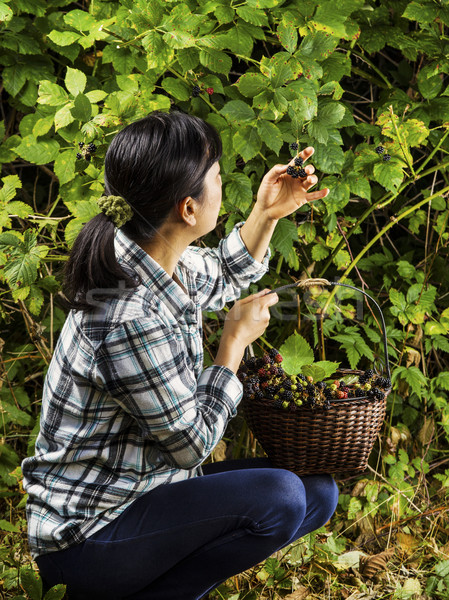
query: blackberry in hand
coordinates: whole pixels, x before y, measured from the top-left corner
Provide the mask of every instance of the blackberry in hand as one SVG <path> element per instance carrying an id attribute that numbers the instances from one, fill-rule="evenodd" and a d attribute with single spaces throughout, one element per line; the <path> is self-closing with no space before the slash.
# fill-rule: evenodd
<path id="1" fill-rule="evenodd" d="M 307 176 L 307 171 L 306 173 L 305 169 L 301 168 L 298 170 L 298 174 L 300 178 L 306 178 Z"/>
<path id="2" fill-rule="evenodd" d="M 296 174 L 296 171 L 294 167 L 290 165 L 290 166 L 287 167 L 287 169 L 286 173 L 291 176 L 295 178 Z"/>
<path id="3" fill-rule="evenodd" d="M 301 157 L 297 156 L 294 160 L 294 162 L 295 166 L 300 167 L 304 166 L 303 165 L 303 159 Z"/>

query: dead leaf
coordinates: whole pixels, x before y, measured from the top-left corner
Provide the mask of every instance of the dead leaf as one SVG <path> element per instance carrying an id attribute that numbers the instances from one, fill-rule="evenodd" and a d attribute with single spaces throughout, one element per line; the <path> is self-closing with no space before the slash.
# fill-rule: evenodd
<path id="1" fill-rule="evenodd" d="M 420 546 L 420 541 L 416 539 L 413 535 L 402 532 L 397 532 L 396 539 L 401 549 L 408 553 L 410 553 L 415 549 Z"/>
<path id="2" fill-rule="evenodd" d="M 284 600 L 305 600 L 305 599 L 308 595 L 310 590 L 306 587 L 304 586 L 300 586 L 296 591 L 289 595 L 284 597 Z"/>
<path id="3" fill-rule="evenodd" d="M 429 445 L 434 435 L 435 429 L 435 424 L 433 418 L 426 418 L 424 423 L 417 436 L 419 442 L 424 446 Z"/>
<path id="4" fill-rule="evenodd" d="M 392 557 L 395 549 L 391 548 L 373 556 L 364 557 L 360 559 L 360 573 L 367 578 L 371 578 L 378 572 L 386 569 L 387 561 Z"/>

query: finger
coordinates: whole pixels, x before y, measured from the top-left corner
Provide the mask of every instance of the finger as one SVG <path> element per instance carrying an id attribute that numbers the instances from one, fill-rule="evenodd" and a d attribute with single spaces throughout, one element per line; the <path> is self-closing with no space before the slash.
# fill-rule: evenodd
<path id="1" fill-rule="evenodd" d="M 309 175 L 313 174 L 315 171 L 315 167 L 312 165 L 307 165 L 304 169 L 308 174 Z"/>
<path id="2" fill-rule="evenodd" d="M 314 148 L 312 147 L 306 147 L 306 148 L 299 153 L 299 154 L 303 159 L 305 161 L 309 158 L 314 154 Z"/>
<path id="3" fill-rule="evenodd" d="M 311 192 L 307 194 L 307 202 L 308 202 L 323 198 L 327 196 L 329 192 L 329 188 L 325 188 L 323 189 L 315 192 Z"/>
<path id="4" fill-rule="evenodd" d="M 287 168 L 290 165 L 283 165 L 279 164 L 271 168 L 266 174 L 264 178 L 266 182 L 271 183 L 276 182 L 279 178 L 282 175 L 286 172 Z"/>
<path id="5" fill-rule="evenodd" d="M 308 189 L 313 186 L 317 184 L 318 180 L 317 176 L 313 175 L 309 176 L 306 179 L 302 180 L 302 183 L 305 188 Z"/>
<path id="6" fill-rule="evenodd" d="M 277 293 L 267 293 L 261 298 L 260 303 L 264 306 L 270 306 L 276 304 L 279 300 Z"/>

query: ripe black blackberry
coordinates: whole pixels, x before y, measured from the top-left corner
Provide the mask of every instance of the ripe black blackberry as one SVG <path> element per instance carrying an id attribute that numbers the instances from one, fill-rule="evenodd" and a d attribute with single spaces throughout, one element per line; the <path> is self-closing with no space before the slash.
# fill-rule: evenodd
<path id="1" fill-rule="evenodd" d="M 360 388 L 357 388 L 355 391 L 355 396 L 359 398 L 362 397 L 366 396 L 366 394 L 364 390 Z"/>
<path id="2" fill-rule="evenodd" d="M 366 378 L 366 379 L 370 379 L 375 376 L 375 371 L 371 369 L 369 369 L 365 371 L 364 374 Z"/>
<path id="3" fill-rule="evenodd" d="M 295 166 L 300 167 L 304 166 L 303 165 L 303 159 L 301 157 L 297 156 L 296 158 L 295 156 L 294 162 Z"/>
<path id="4" fill-rule="evenodd" d="M 256 399 L 262 399 L 264 396 L 264 394 L 262 390 L 258 389 L 256 389 L 254 393 Z"/>
<path id="5" fill-rule="evenodd" d="M 76 155 L 76 159 L 80 160 L 83 159 L 83 155 L 82 154 L 78 152 Z"/>
<path id="6" fill-rule="evenodd" d="M 316 387 L 319 389 L 324 389 L 328 386 L 327 385 L 325 382 L 321 381 L 316 383 Z"/>
<path id="7" fill-rule="evenodd" d="M 304 374 L 300 374 L 299 373 L 298 378 L 301 380 L 307 383 L 307 379 L 306 376 L 302 375 Z"/>
<path id="8" fill-rule="evenodd" d="M 275 348 L 271 348 L 268 354 L 271 358 L 275 358 L 279 353 L 279 351 Z"/>
<path id="9" fill-rule="evenodd" d="M 277 408 L 282 408 L 283 404 L 283 400 L 281 398 L 274 400 L 274 406 Z"/>
<path id="10" fill-rule="evenodd" d="M 294 167 L 290 165 L 290 166 L 287 167 L 286 173 L 292 177 L 295 178 L 296 176 L 296 171 Z"/>
<path id="11" fill-rule="evenodd" d="M 298 170 L 298 174 L 300 178 L 306 178 L 307 176 L 307 171 L 306 173 L 305 169 L 301 168 Z"/>
<path id="12" fill-rule="evenodd" d="M 297 142 L 292 142 L 294 143 L 291 143 L 289 147 L 290 147 L 290 149 L 295 151 L 298 150 L 299 146 Z"/>
<path id="13" fill-rule="evenodd" d="M 192 97 L 198 97 L 200 95 L 201 89 L 198 85 L 194 85 L 192 89 Z"/>
<path id="14" fill-rule="evenodd" d="M 250 357 L 246 362 L 245 364 L 249 371 L 250 370 L 254 370 L 257 359 L 256 357 Z"/>
<path id="15" fill-rule="evenodd" d="M 379 155 L 380 155 L 384 154 L 385 150 L 385 148 L 383 146 L 379 145 L 379 146 L 375 148 L 375 152 Z"/>
<path id="16" fill-rule="evenodd" d="M 265 394 L 268 396 L 274 396 L 274 395 L 276 392 L 276 386 L 272 385 L 269 385 L 265 387 Z"/>
<path id="17" fill-rule="evenodd" d="M 315 392 L 315 386 L 313 384 L 309 383 L 306 387 L 306 390 L 309 395 L 314 394 Z"/>
<path id="18" fill-rule="evenodd" d="M 285 389 L 291 389 L 292 383 L 291 379 L 285 379 L 282 383 Z"/>
<path id="19" fill-rule="evenodd" d="M 263 358 L 258 358 L 256 361 L 255 367 L 257 370 L 261 368 L 265 365 Z"/>
<path id="20" fill-rule="evenodd" d="M 373 382 L 375 386 L 385 390 L 391 388 L 391 380 L 388 378 L 382 377 L 378 377 L 378 378 L 373 381 L 375 382 Z"/>
<path id="21" fill-rule="evenodd" d="M 96 152 L 97 148 L 95 144 L 91 142 L 92 143 L 89 143 L 87 147 L 87 151 L 92 154 Z"/>
<path id="22" fill-rule="evenodd" d="M 389 161 L 391 158 L 391 154 L 390 156 L 387 152 L 386 155 L 385 153 L 382 159 L 384 161 Z"/>
<path id="23" fill-rule="evenodd" d="M 81 150 L 84 146 L 84 142 L 79 142 L 78 145 Z"/>
<path id="24" fill-rule="evenodd" d="M 286 391 L 282 392 L 281 397 L 282 399 L 290 401 L 293 400 L 293 394 L 291 390 L 284 390 Z"/>

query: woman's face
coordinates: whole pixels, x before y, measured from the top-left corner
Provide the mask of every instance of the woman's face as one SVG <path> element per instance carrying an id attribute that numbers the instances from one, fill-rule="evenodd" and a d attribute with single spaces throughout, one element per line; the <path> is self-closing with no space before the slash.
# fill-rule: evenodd
<path id="1" fill-rule="evenodd" d="M 202 220 L 201 229 L 205 231 L 200 235 L 204 235 L 213 230 L 216 226 L 218 215 L 221 207 L 222 197 L 222 185 L 219 162 L 217 161 L 212 166 L 206 174 L 199 218 Z"/>

